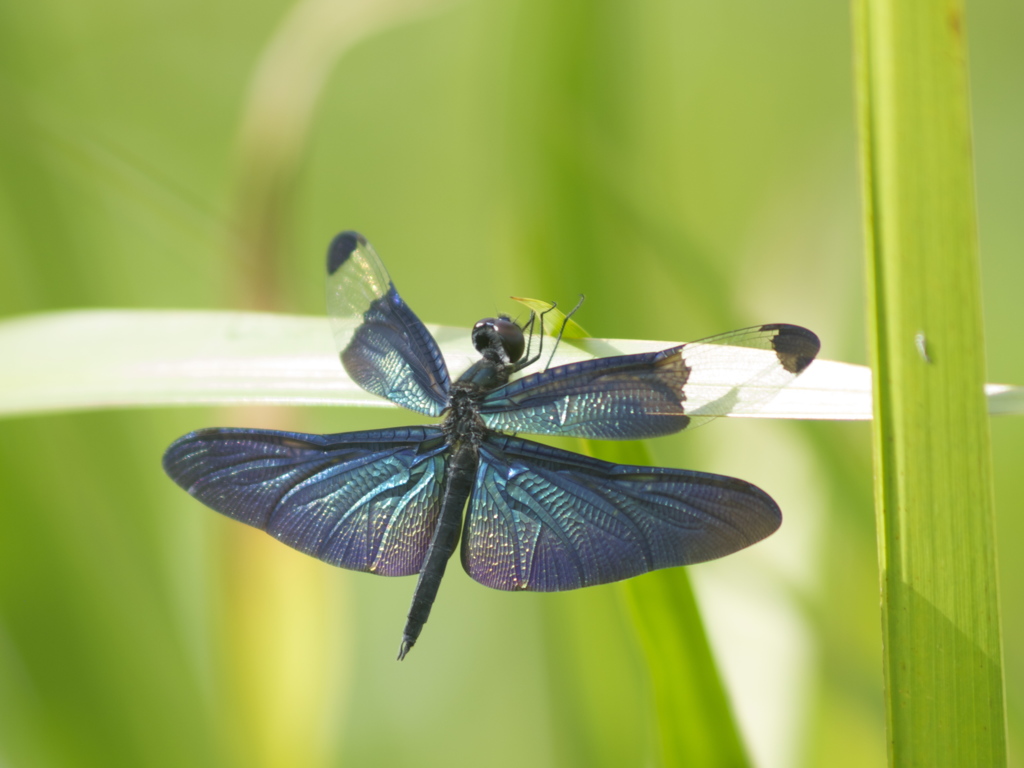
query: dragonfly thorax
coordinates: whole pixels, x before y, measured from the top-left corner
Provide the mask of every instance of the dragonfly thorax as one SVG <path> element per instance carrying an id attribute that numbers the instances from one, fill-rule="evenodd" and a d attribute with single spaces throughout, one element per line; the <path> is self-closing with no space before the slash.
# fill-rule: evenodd
<path id="1" fill-rule="evenodd" d="M 456 442 L 463 438 L 475 435 L 482 436 L 487 429 L 478 412 L 479 399 L 474 392 L 457 384 L 453 388 L 450 404 L 446 412 L 442 426 L 449 443 Z"/>
<path id="2" fill-rule="evenodd" d="M 513 365 L 481 359 L 468 369 L 453 385 L 449 395 L 449 404 L 445 411 L 445 419 L 442 426 L 449 443 L 457 442 L 466 437 L 481 438 L 487 428 L 479 414 L 480 403 L 488 392 L 507 382 Z"/>

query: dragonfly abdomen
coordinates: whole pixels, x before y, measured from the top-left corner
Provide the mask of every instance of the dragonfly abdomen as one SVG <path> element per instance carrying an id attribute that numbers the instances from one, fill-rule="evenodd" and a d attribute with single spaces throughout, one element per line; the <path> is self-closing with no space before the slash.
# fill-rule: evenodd
<path id="1" fill-rule="evenodd" d="M 462 527 L 463 513 L 473 485 L 479 460 L 478 443 L 472 439 L 460 439 L 453 446 L 444 481 L 443 501 L 436 528 L 427 552 L 414 593 L 398 657 L 401 661 L 416 641 L 429 615 L 448 562 L 458 544 Z"/>

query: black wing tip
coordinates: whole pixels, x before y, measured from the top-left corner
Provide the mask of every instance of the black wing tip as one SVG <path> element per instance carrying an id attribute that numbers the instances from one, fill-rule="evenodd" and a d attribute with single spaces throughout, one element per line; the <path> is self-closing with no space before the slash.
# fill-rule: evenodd
<path id="1" fill-rule="evenodd" d="M 183 454 L 182 449 L 190 443 L 197 433 L 193 432 L 180 437 L 170 444 L 162 456 L 162 467 L 167 476 L 178 485 L 187 491 L 190 484 L 185 475 L 188 467 L 182 467 L 181 462 Z"/>
<path id="2" fill-rule="evenodd" d="M 783 521 L 783 517 L 781 509 L 771 496 L 759 488 L 758 489 L 763 498 L 764 506 L 764 513 L 762 516 L 762 521 L 764 525 L 756 534 L 758 537 L 753 543 L 766 539 L 781 528 Z"/>
<path id="3" fill-rule="evenodd" d="M 191 477 L 189 473 L 192 466 L 188 459 L 195 454 L 196 447 L 216 436 L 229 436 L 240 433 L 250 433 L 254 431 L 242 428 L 209 427 L 197 429 L 174 440 L 165 451 L 162 457 L 162 466 L 166 474 L 177 484 L 189 493 L 195 478 Z"/>
<path id="4" fill-rule="evenodd" d="M 367 240 L 357 231 L 347 230 L 338 234 L 332 241 L 328 249 L 327 258 L 327 269 L 328 275 L 333 275 L 350 257 L 353 252 L 361 245 L 367 245 Z"/>
<path id="5" fill-rule="evenodd" d="M 776 331 L 771 340 L 772 346 L 785 370 L 794 374 L 802 373 L 816 357 L 820 349 L 821 343 L 817 335 L 804 327 L 786 324 L 770 324 L 761 326 L 761 330 L 768 331 Z"/>
<path id="6" fill-rule="evenodd" d="M 780 507 L 770 495 L 759 487 L 745 480 L 720 475 L 717 479 L 723 487 L 736 494 L 736 498 L 740 500 L 743 512 L 737 515 L 737 519 L 742 521 L 742 527 L 746 540 L 733 551 L 738 551 L 764 540 L 779 530 L 783 522 L 783 515 Z"/>
<path id="7" fill-rule="evenodd" d="M 202 428 L 188 433 L 174 440 L 165 451 L 162 458 L 162 466 L 166 474 L 176 483 L 187 491 L 190 486 L 191 482 L 187 476 L 188 466 L 181 465 L 182 459 L 187 458 L 193 451 L 193 446 L 209 436 L 223 432 L 224 428 L 215 428 Z"/>

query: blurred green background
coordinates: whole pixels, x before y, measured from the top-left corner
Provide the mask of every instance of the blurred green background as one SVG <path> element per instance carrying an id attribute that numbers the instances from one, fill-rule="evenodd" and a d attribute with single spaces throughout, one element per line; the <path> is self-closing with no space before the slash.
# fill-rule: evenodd
<path id="1" fill-rule="evenodd" d="M 758 322 L 795 322 L 819 332 L 825 358 L 864 362 L 863 275 L 848 7 L 809 0 L 707 2 L 470 0 L 411 13 L 384 3 L 93 0 L 81 3 L 0 3 L 0 316 L 79 307 L 256 308 L 322 314 L 322 252 L 334 232 L 356 227 L 373 241 L 406 299 L 426 321 L 467 326 L 482 316 L 515 309 L 509 294 L 572 302 L 581 291 L 589 298 L 578 318 L 594 336 L 687 340 Z M 452 567 L 422 640 L 402 665 L 393 661 L 414 583 L 334 570 L 203 508 L 171 484 L 159 469 L 162 450 L 178 435 L 203 425 L 258 426 L 325 432 L 410 423 L 406 413 L 336 409 L 164 409 L 0 421 L 0 766 L 612 766 L 657 764 L 648 674 L 618 585 L 552 596 L 487 591 Z M 742 476 L 771 492 L 787 515 L 783 529 L 762 546 L 690 571 L 747 747 L 758 766 L 881 766 L 885 761 L 878 598 L 868 425 L 727 422 L 650 444 L 655 462 Z M 1019 294 L 1024 281 L 1024 6 L 1014 0 L 979 0 L 968 7 L 990 381 L 1024 383 Z M 1019 763 L 1024 735 L 1024 559 L 1016 554 L 1024 529 L 1024 424 L 1011 418 L 993 421 L 1010 744 Z"/>

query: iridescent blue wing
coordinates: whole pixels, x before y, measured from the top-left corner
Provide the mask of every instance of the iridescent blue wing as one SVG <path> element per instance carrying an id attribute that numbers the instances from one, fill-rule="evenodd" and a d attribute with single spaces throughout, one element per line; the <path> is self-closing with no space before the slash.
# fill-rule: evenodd
<path id="1" fill-rule="evenodd" d="M 332 241 L 327 254 L 327 308 L 343 365 L 352 379 L 364 389 L 407 408 L 437 417 L 447 404 L 450 379 L 444 360 L 435 341 L 423 324 L 398 294 L 381 260 L 363 236 L 355 232 L 343 232 Z"/>
<path id="2" fill-rule="evenodd" d="M 767 494 L 743 480 L 698 472 L 655 467 L 617 465 L 513 437 L 491 433 L 481 447 L 480 461 L 464 527 L 462 547 L 463 566 L 473 579 L 489 587 L 506 590 L 561 591 L 629 578 L 656 569 L 696 563 L 729 555 L 770 535 L 782 524 L 779 508 Z"/>
<path id="3" fill-rule="evenodd" d="M 266 532 L 293 548 L 336 566 L 390 576 L 411 575 L 420 571 L 437 520 L 446 459 L 444 439 L 439 429 L 430 426 L 326 435 L 313 435 L 265 430 L 215 428 L 196 431 L 175 441 L 164 454 L 163 465 L 168 475 L 187 492 L 212 509 Z"/>
<path id="4" fill-rule="evenodd" d="M 651 353 L 602 358 L 565 365 L 523 377 L 487 394 L 479 410 L 485 423 L 494 430 L 603 439 L 637 439 L 666 435 L 701 424 L 716 416 L 755 411 L 808 366 L 816 356 L 821 344 L 813 332 L 798 326 L 775 324 L 745 329 Z"/>

